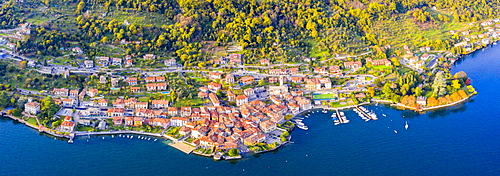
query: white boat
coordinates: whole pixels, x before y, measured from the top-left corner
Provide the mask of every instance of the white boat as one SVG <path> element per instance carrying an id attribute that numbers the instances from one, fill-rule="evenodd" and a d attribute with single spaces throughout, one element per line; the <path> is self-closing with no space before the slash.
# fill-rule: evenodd
<path id="1" fill-rule="evenodd" d="M 381 114 L 385 117 L 387 116 L 385 114 Z"/>
<path id="2" fill-rule="evenodd" d="M 105 139 L 105 137 L 102 137 L 102 139 Z"/>
<path id="3" fill-rule="evenodd" d="M 408 123 L 408 121 L 406 121 L 405 128 L 407 130 L 409 126 Z"/>
<path id="4" fill-rule="evenodd" d="M 114 135 L 112 135 L 112 138 L 114 138 Z"/>
<path id="5" fill-rule="evenodd" d="M 297 127 L 303 130 L 308 130 L 308 127 L 307 126 L 297 125 Z"/>
<path id="6" fill-rule="evenodd" d="M 300 121 L 294 121 L 295 124 L 305 126 L 303 125 L 305 124 Z"/>
<path id="7" fill-rule="evenodd" d="M 394 130 L 394 133 L 398 133 L 397 130 Z"/>
<path id="8" fill-rule="evenodd" d="M 157 141 L 157 139 L 154 139 L 154 141 Z"/>

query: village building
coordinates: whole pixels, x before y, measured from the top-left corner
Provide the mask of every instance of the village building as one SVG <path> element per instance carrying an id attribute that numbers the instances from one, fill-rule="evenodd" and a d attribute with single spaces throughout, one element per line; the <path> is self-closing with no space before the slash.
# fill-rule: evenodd
<path id="1" fill-rule="evenodd" d="M 210 83 L 209 83 L 207 87 L 209 88 L 207 89 L 213 92 L 216 92 L 222 88 L 222 85 L 218 83 L 212 82 Z"/>
<path id="2" fill-rule="evenodd" d="M 165 60 L 164 63 L 165 66 L 175 66 L 176 64 L 176 60 L 174 59 L 168 59 L 170 60 Z"/>
<path id="3" fill-rule="evenodd" d="M 94 66 L 94 64 L 92 60 L 85 60 L 84 63 L 84 67 L 87 68 L 93 68 Z"/>
<path id="4" fill-rule="evenodd" d="M 231 84 L 235 82 L 235 78 L 234 75 L 231 74 L 227 74 L 225 78 L 226 83 Z"/>
<path id="5" fill-rule="evenodd" d="M 128 77 L 126 81 L 127 81 L 128 85 L 137 85 L 138 83 L 138 79 L 135 77 Z"/>
<path id="6" fill-rule="evenodd" d="M 306 86 L 305 86 L 307 90 L 316 90 L 331 89 L 331 80 L 328 78 L 313 78 L 311 79 L 306 79 Z"/>
<path id="7" fill-rule="evenodd" d="M 35 102 L 29 102 L 25 104 L 25 109 L 24 111 L 29 114 L 33 115 L 37 115 L 40 111 L 40 104 Z"/>
<path id="8" fill-rule="evenodd" d="M 354 70 L 358 69 L 362 67 L 362 65 L 361 61 L 347 61 L 349 62 L 344 62 L 344 66 L 346 69 L 350 69 Z"/>
<path id="9" fill-rule="evenodd" d="M 176 127 L 181 127 L 185 125 L 189 120 L 188 118 L 178 117 L 173 117 L 169 120 L 171 120 L 171 126 Z"/>
<path id="10" fill-rule="evenodd" d="M 91 97 L 95 97 L 98 93 L 98 89 L 90 89 L 87 91 L 87 95 Z"/>
<path id="11" fill-rule="evenodd" d="M 378 66 L 382 65 L 389 66 L 393 65 L 390 63 L 392 62 L 387 59 L 382 59 L 374 60 L 371 58 L 367 58 L 366 61 L 367 63 L 371 63 L 374 66 Z"/>
<path id="12" fill-rule="evenodd" d="M 155 60 L 156 59 L 156 55 L 152 54 L 145 54 L 143 57 L 144 60 Z"/>
<path id="13" fill-rule="evenodd" d="M 139 87 L 130 87 L 130 91 L 133 93 L 140 93 L 141 92 L 141 88 Z"/>
<path id="14" fill-rule="evenodd" d="M 214 107 L 215 106 L 220 106 L 220 102 L 217 96 L 215 96 L 217 95 L 213 93 L 209 93 L 209 98 L 211 101 Z"/>
<path id="15" fill-rule="evenodd" d="M 254 79 L 255 81 L 254 77 L 250 76 L 245 76 L 241 78 L 240 79 L 239 81 L 244 85 L 246 85 L 254 83 Z"/>
<path id="16" fill-rule="evenodd" d="M 248 103 L 248 96 L 244 95 L 238 95 L 236 98 L 236 105 L 238 106 L 242 106 L 244 104 Z"/>
<path id="17" fill-rule="evenodd" d="M 54 88 L 53 90 L 53 94 L 54 96 L 67 97 L 69 94 L 69 89 L 63 88 Z"/>

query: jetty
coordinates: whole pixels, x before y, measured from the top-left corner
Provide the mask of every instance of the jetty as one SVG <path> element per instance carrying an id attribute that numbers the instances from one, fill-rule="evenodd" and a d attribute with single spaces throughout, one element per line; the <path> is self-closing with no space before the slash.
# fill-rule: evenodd
<path id="1" fill-rule="evenodd" d="M 354 107 L 363 115 L 369 119 L 372 120 L 377 120 L 377 119 L 372 117 L 372 116 L 368 114 L 363 110 L 360 108 L 359 107 L 359 106 Z"/>
<path id="2" fill-rule="evenodd" d="M 340 123 L 349 123 L 349 120 L 346 119 L 345 115 L 341 115 L 338 109 L 335 109 L 336 113 L 336 115 Z"/>

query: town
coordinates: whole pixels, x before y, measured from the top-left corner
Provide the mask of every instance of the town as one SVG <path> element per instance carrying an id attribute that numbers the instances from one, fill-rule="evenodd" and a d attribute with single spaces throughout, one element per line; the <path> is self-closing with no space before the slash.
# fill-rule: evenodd
<path id="1" fill-rule="evenodd" d="M 121 58 L 104 56 L 86 57 L 83 50 L 76 46 L 68 49 L 68 57 L 82 57 L 72 64 L 56 63 L 57 58 L 46 64 L 17 54 L 15 41 L 22 41 L 25 35 L 30 35 L 30 23 L 23 23 L 16 30 L 2 31 L 10 35 L 0 38 L 2 60 L 43 75 L 50 75 L 59 79 L 71 79 L 81 76 L 85 83 L 59 86 L 23 87 L 9 88 L 13 93 L 24 98 L 24 104 L 6 112 L 42 131 L 59 136 L 70 138 L 95 134 L 117 134 L 137 132 L 141 134 L 167 138 L 172 141 L 171 145 L 187 153 L 226 159 L 241 158 L 240 153 L 273 151 L 291 140 L 290 132 L 295 128 L 308 129 L 289 119 L 315 108 L 332 109 L 352 108 L 362 103 L 378 102 L 387 103 L 418 111 L 448 106 L 466 99 L 476 93 L 465 73 L 447 76 L 449 67 L 455 62 L 457 53 L 469 53 L 484 46 L 496 43 L 500 36 L 499 19 L 479 23 L 486 32 L 479 34 L 472 34 L 467 31 L 450 31 L 450 35 L 457 35 L 464 41 L 456 44 L 452 52 L 434 51 L 430 46 L 418 47 L 404 45 L 402 55 L 390 59 L 377 57 L 375 53 L 390 49 L 391 45 L 375 49 L 365 54 L 354 56 L 340 56 L 324 60 L 304 57 L 300 63 L 273 63 L 267 58 L 252 64 L 244 64 L 245 55 L 238 52 L 228 52 L 226 56 L 214 58 L 201 65 L 186 67 L 175 58 L 166 58 L 151 54 L 145 54 L 140 57 L 125 55 Z M 161 67 L 146 69 L 135 64 L 148 62 L 163 63 Z M 56 112 L 39 115 L 56 105 Z M 3 91 L 8 88 L 2 85 Z"/>

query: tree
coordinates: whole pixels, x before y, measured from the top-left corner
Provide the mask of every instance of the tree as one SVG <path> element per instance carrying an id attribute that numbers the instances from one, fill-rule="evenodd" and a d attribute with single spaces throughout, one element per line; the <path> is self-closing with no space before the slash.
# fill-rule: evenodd
<path id="1" fill-rule="evenodd" d="M 385 83 L 385 84 L 382 89 L 382 91 L 387 99 L 387 97 L 391 97 L 389 96 L 392 92 L 391 85 L 390 83 Z"/>
<path id="2" fill-rule="evenodd" d="M 6 100 L 10 99 L 9 98 L 8 94 L 4 91 L 1 91 L 0 94 L 0 100 L 3 100 L 1 101 L 0 102 L 0 107 L 2 108 L 6 108 L 8 105 L 8 101 L 4 101 Z"/>
<path id="3" fill-rule="evenodd" d="M 46 96 L 41 102 L 41 112 L 39 115 L 39 117 L 52 118 L 58 110 L 58 106 L 55 103 L 51 96 Z"/>
<path id="4" fill-rule="evenodd" d="M 422 92 L 423 92 L 421 88 L 420 87 L 416 87 L 415 89 L 414 87 L 413 93 L 414 91 L 414 95 L 418 97 L 419 96 L 421 96 Z"/>
<path id="5" fill-rule="evenodd" d="M 392 59 L 391 57 L 392 65 L 396 66 L 400 66 L 400 62 L 399 59 L 398 59 L 394 57 Z"/>
<path id="6" fill-rule="evenodd" d="M 470 86 L 467 86 L 467 91 L 472 94 L 476 93 L 475 89 L 472 85 L 468 85 Z"/>
<path id="7" fill-rule="evenodd" d="M 432 86 L 433 90 L 433 94 L 437 96 L 441 96 L 446 94 L 446 85 L 447 87 L 445 76 L 444 78 L 443 72 L 438 72 L 435 77 Z"/>
<path id="8" fill-rule="evenodd" d="M 405 85 L 401 86 L 400 91 L 402 95 L 402 96 L 406 95 L 409 89 L 409 85 L 407 84 L 403 84 Z"/>
<path id="9" fill-rule="evenodd" d="M 431 97 L 427 99 L 427 106 L 432 107 L 433 106 L 437 106 L 438 104 L 438 102 L 436 98 L 432 97 Z"/>
<path id="10" fill-rule="evenodd" d="M 370 97 L 374 97 L 375 95 L 375 91 L 374 87 L 368 87 L 368 92 L 370 96 Z"/>
<path id="11" fill-rule="evenodd" d="M 21 69 L 25 69 L 26 67 L 27 61 L 21 61 L 20 63 L 20 67 Z"/>
<path id="12" fill-rule="evenodd" d="M 235 148 L 231 149 L 230 149 L 228 153 L 230 157 L 231 156 L 232 157 L 240 155 L 239 154 L 239 150 Z"/>
<path id="13" fill-rule="evenodd" d="M 259 80 L 258 85 L 261 86 L 265 85 L 265 81 L 263 77 L 262 79 Z"/>
<path id="14" fill-rule="evenodd" d="M 458 79 L 454 79 L 456 80 L 453 80 L 451 86 L 455 89 L 453 90 L 457 90 L 461 88 L 461 85 Z"/>

